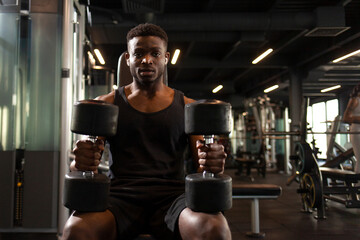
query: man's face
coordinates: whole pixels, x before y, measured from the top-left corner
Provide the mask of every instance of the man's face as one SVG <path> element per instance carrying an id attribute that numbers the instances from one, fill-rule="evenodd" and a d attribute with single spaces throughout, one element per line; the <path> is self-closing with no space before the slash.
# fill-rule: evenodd
<path id="1" fill-rule="evenodd" d="M 155 36 L 138 36 L 140 37 L 135 37 L 128 42 L 128 53 L 124 56 L 126 56 L 127 63 L 130 68 L 130 71 L 135 80 L 141 83 L 147 83 L 154 82 L 160 79 L 163 74 L 164 70 L 169 58 L 169 54 L 166 50 L 165 42 L 160 38 Z"/>

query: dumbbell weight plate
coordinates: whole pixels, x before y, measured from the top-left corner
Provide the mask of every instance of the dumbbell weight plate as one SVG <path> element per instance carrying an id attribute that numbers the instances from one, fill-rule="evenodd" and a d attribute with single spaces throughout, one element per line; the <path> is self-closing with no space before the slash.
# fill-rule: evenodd
<path id="1" fill-rule="evenodd" d="M 296 169 L 300 174 L 309 172 L 313 169 L 315 165 L 313 159 L 313 155 L 312 151 L 310 147 L 307 143 L 297 143 L 295 146 L 295 153 L 298 157 L 298 159 L 296 165 Z"/>
<path id="2" fill-rule="evenodd" d="M 300 182 L 301 195 L 306 205 L 310 208 L 316 208 L 320 206 L 321 204 L 322 192 L 321 183 L 319 179 L 315 174 L 311 173 L 305 173 L 302 178 Z"/>
<path id="3" fill-rule="evenodd" d="M 210 135 L 229 134 L 231 131 L 231 122 L 230 118 L 231 114 L 231 104 L 217 100 L 209 99 L 207 100 L 201 100 L 191 103 L 185 105 L 185 131 L 187 134 L 198 135 Z"/>
<path id="4" fill-rule="evenodd" d="M 74 104 L 71 125 L 71 131 L 75 133 L 87 135 L 92 136 L 112 136 L 116 134 L 118 117 L 118 107 L 112 104 L 103 101 L 95 100 L 82 100 Z"/>
<path id="5" fill-rule="evenodd" d="M 186 175 L 185 183 L 186 205 L 188 207 L 194 211 L 201 212 L 216 212 L 228 210 L 232 207 L 232 181 L 231 177 L 223 174 L 218 174 L 213 177 L 204 177 L 202 173 L 198 173 L 194 174 Z"/>
<path id="6" fill-rule="evenodd" d="M 105 211 L 108 206 L 108 199 L 110 184 L 110 179 L 106 176 L 102 174 L 95 174 L 92 176 L 87 176 L 84 174 L 89 174 L 90 172 L 85 173 L 80 171 L 75 171 L 69 173 L 65 175 L 64 191 L 63 202 L 64 206 L 72 210 L 76 210 L 82 212 L 98 212 Z"/>

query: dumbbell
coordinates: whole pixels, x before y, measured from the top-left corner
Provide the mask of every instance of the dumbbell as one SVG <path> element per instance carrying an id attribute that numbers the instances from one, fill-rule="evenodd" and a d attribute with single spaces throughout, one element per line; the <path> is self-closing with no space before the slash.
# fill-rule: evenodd
<path id="1" fill-rule="evenodd" d="M 223 174 L 215 174 L 205 171 L 201 173 L 190 174 L 185 177 L 185 192 L 186 206 L 197 212 L 209 212 L 207 213 L 229 210 L 232 206 L 232 180 L 230 176 Z M 227 134 L 231 133 L 231 123 L 230 119 L 231 113 L 231 104 L 220 101 L 208 99 L 210 100 L 201 100 L 185 105 L 185 133 L 191 135 L 203 135 L 206 145 L 210 144 L 214 142 L 214 135 Z"/>
<path id="2" fill-rule="evenodd" d="M 99 212 L 104 211 L 107 209 L 110 184 L 110 179 L 103 174 L 96 174 L 92 171 L 73 171 L 65 175 L 63 202 L 64 206 L 72 210 L 76 210 L 82 212 Z M 88 135 L 94 143 L 98 136 L 109 137 L 115 135 L 117 130 L 118 112 L 118 108 L 114 105 L 101 101 L 93 100 L 83 100 L 74 104 L 71 125 L 71 131 L 78 134 Z"/>

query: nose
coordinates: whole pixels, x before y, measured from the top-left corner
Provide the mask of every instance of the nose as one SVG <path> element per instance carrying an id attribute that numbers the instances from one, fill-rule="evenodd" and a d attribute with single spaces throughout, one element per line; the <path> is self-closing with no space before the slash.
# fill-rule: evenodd
<path id="1" fill-rule="evenodd" d="M 153 62 L 152 56 L 150 54 L 146 54 L 146 56 L 145 54 L 141 62 L 143 64 L 152 64 Z"/>

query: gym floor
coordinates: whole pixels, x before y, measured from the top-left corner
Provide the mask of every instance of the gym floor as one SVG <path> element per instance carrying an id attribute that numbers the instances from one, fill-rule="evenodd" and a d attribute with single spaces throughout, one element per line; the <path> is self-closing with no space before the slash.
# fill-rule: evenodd
<path id="1" fill-rule="evenodd" d="M 266 234 L 264 239 L 271 240 L 313 240 L 351 240 L 360 239 L 360 209 L 347 209 L 341 204 L 331 201 L 327 203 L 326 215 L 327 219 L 318 221 L 313 217 L 315 213 L 310 214 L 301 212 L 301 202 L 300 197 L 296 192 L 299 183 L 294 182 L 289 186 L 285 185 L 287 179 L 286 175 L 268 171 L 265 178 L 256 174 L 256 172 L 251 172 L 255 183 L 263 183 L 276 184 L 282 186 L 282 194 L 277 200 L 260 200 L 260 230 Z M 251 201 L 238 199 L 233 201 L 233 208 L 225 213 L 231 229 L 233 240 L 244 239 L 251 239 L 245 236 L 246 232 L 251 230 L 251 222 L 250 218 L 251 212 Z M 33 233 L 27 234 L 0 233 L 0 240 L 23 240 L 31 240 L 35 239 L 40 240 L 56 240 L 56 236 L 48 233 L 46 234 Z M 250 178 L 245 176 L 238 176 L 235 169 L 228 169 L 224 172 L 232 177 L 234 183 L 251 183 Z M 138 237 L 136 240 L 150 239 Z"/>

